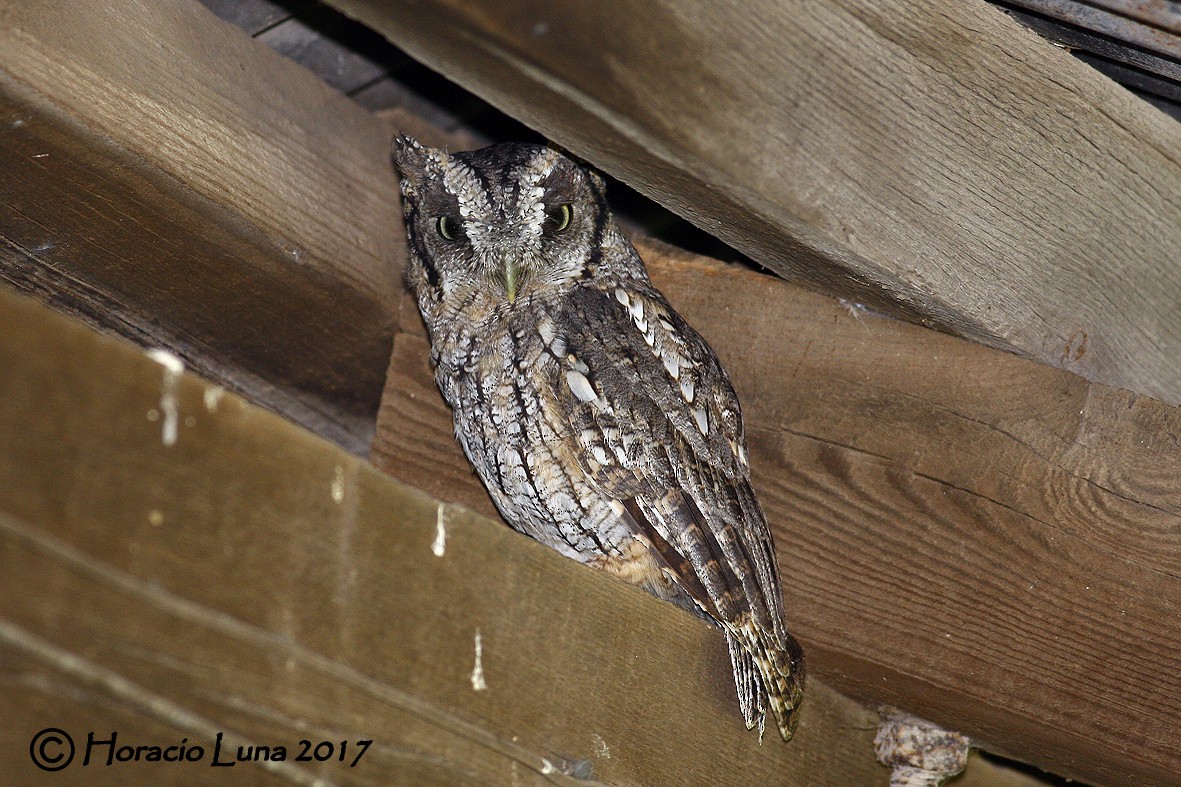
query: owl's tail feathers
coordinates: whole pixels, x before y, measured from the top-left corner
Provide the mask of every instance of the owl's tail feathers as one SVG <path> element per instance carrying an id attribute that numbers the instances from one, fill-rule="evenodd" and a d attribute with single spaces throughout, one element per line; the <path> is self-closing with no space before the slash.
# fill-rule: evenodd
<path id="1" fill-rule="evenodd" d="M 741 710 L 748 729 L 753 729 L 757 725 L 762 738 L 768 706 L 783 740 L 790 741 L 798 722 L 798 709 L 802 701 L 805 678 L 802 650 L 790 635 L 786 635 L 788 643 L 780 643 L 770 632 L 760 631 L 751 623 L 734 629 L 727 628 L 727 638 Z"/>

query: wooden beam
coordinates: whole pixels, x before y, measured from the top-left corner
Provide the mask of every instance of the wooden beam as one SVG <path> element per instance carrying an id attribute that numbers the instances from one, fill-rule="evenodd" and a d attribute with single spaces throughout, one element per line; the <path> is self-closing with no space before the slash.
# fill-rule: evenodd
<path id="1" fill-rule="evenodd" d="M 57 727 L 75 736 L 78 772 L 88 730 L 127 745 L 201 745 L 206 757 L 198 764 L 124 763 L 90 770 L 134 781 L 149 768 L 156 783 L 222 783 L 227 772 L 209 768 L 217 733 L 229 745 L 286 745 L 289 759 L 277 767 L 235 766 L 246 779 L 310 785 L 315 777 L 350 783 L 575 783 L 574 775 L 619 784 L 886 784 L 886 771 L 872 759 L 875 714 L 813 681 L 806 717 L 790 746 L 746 731 L 740 720 L 722 636 L 696 618 L 605 575 L 591 571 L 469 510 L 439 503 L 296 427 L 190 374 L 175 374 L 125 343 L 108 339 L 29 300 L 0 293 L 0 538 L 0 680 L 9 713 L 0 733 L 0 772 L 23 783 L 37 775 L 29 757 L 29 739 L 39 728 Z M 300 739 L 374 743 L 357 766 L 295 762 Z M 176 441 L 167 439 L 169 417 L 175 417 Z"/>
<path id="2" fill-rule="evenodd" d="M 619 0 L 571 4 L 518 0 L 491 5 L 473 0 L 331 0 L 332 4 L 379 30 L 418 59 L 780 273 L 884 310 L 1173 403 L 1181 402 L 1181 321 L 1175 319 L 1181 288 L 1181 126 L 984 3 L 953 0 L 817 3 L 760 0 L 744 4 L 741 12 L 706 0 Z"/>
<path id="3" fill-rule="evenodd" d="M 367 451 L 388 353 L 404 246 L 393 228 L 399 220 L 385 128 L 378 121 L 307 73 L 218 19 L 197 3 L 180 0 L 84 0 L 67 4 L 0 0 L 0 280 L 144 346 L 166 346 L 208 376 L 360 454 Z"/>
<path id="4" fill-rule="evenodd" d="M 776 535 L 790 626 L 805 646 L 813 672 L 867 701 L 892 703 L 974 737 L 983 747 L 1094 784 L 1164 783 L 1181 770 L 1181 555 L 1181 413 L 1176 408 L 918 326 L 873 315 L 761 274 L 641 243 L 653 279 L 717 350 L 743 402 L 756 485 Z M 496 515 L 453 438 L 450 414 L 434 387 L 425 335 L 404 310 L 379 419 L 373 462 L 432 495 Z"/>

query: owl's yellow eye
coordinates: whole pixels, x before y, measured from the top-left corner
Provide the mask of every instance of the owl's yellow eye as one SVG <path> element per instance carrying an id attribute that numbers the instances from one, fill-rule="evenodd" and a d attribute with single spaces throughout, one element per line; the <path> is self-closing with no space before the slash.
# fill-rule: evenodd
<path id="1" fill-rule="evenodd" d="M 566 203 L 549 206 L 545 208 L 545 221 L 544 225 L 547 230 L 554 232 L 561 232 L 568 228 L 572 220 L 573 214 L 572 204 Z"/>
<path id="2" fill-rule="evenodd" d="M 454 216 L 444 215 L 438 217 L 436 221 L 436 229 L 440 237 L 448 241 L 457 241 L 463 234 L 463 230 L 461 224 Z"/>

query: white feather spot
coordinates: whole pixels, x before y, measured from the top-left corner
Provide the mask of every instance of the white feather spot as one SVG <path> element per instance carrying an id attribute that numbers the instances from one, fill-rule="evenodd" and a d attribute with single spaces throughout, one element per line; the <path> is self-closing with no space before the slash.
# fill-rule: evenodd
<path id="1" fill-rule="evenodd" d="M 630 300 L 626 291 L 621 288 L 617 288 L 615 291 L 615 296 L 618 302 L 625 307 L 630 307 Z"/>
<path id="2" fill-rule="evenodd" d="M 650 347 L 654 347 L 655 339 L 654 334 L 648 332 L 644 332 L 643 336 L 646 342 Z"/>
<path id="3" fill-rule="evenodd" d="M 703 408 L 694 409 L 694 417 L 698 428 L 702 435 L 708 435 L 709 424 L 708 412 Z"/>
<path id="4" fill-rule="evenodd" d="M 680 381 L 680 388 L 683 396 L 688 403 L 693 404 L 695 393 L 695 387 L 693 381 L 688 376 Z"/>
<path id="5" fill-rule="evenodd" d="M 471 684 L 474 691 L 482 691 L 487 689 L 482 662 L 482 639 L 480 630 L 477 628 L 475 634 L 474 642 L 475 650 L 475 661 L 473 670 L 471 676 Z"/>
<path id="6" fill-rule="evenodd" d="M 633 320 L 642 333 L 646 334 L 648 330 L 648 323 L 644 311 L 644 304 L 642 300 L 637 299 L 628 305 L 629 312 Z"/>
<path id="7" fill-rule="evenodd" d="M 592 453 L 596 461 L 602 466 L 607 465 L 611 463 L 611 459 L 602 446 L 596 444 L 592 449 Z"/>
<path id="8" fill-rule="evenodd" d="M 439 503 L 437 507 L 436 528 L 436 534 L 431 546 L 432 553 L 437 557 L 443 557 L 445 554 L 447 534 L 446 525 L 445 507 L 443 503 Z"/>
<path id="9" fill-rule="evenodd" d="M 737 458 L 740 464 L 744 467 L 748 467 L 748 462 L 746 452 L 743 446 L 739 443 L 731 439 L 730 444 L 732 451 Z"/>
<path id="10" fill-rule="evenodd" d="M 555 329 L 552 321 L 547 318 L 544 318 L 537 323 L 537 329 L 544 343 L 548 345 L 553 343 L 555 336 Z"/>
<path id="11" fill-rule="evenodd" d="M 660 324 L 666 331 L 670 332 L 674 332 L 674 327 L 671 322 L 661 315 L 658 319 Z"/>
<path id="12" fill-rule="evenodd" d="M 679 379 L 680 369 L 681 363 L 683 359 L 675 352 L 670 351 L 662 354 L 661 358 L 666 369 L 672 378 L 675 380 Z"/>
<path id="13" fill-rule="evenodd" d="M 590 382 L 584 374 L 576 370 L 570 370 L 566 372 L 566 378 L 568 385 L 577 398 L 585 402 L 590 402 L 597 399 L 597 394 Z"/>

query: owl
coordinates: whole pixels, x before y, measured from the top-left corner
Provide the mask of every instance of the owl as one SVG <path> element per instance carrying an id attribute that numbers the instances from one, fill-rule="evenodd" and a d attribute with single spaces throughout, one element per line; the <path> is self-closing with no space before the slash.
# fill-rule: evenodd
<path id="1" fill-rule="evenodd" d="M 804 683 L 803 652 L 785 627 L 777 562 L 767 522 L 752 488 L 739 402 L 714 352 L 654 287 L 637 252 L 617 227 L 606 201 L 603 179 L 551 148 L 510 142 L 452 156 L 404 136 L 394 140 L 410 248 L 407 276 L 429 333 L 438 386 L 453 411 L 456 437 L 504 518 L 512 527 L 569 557 L 637 585 L 714 623 L 726 633 L 743 719 L 762 734 L 768 708 L 785 741 L 794 733 Z"/>

